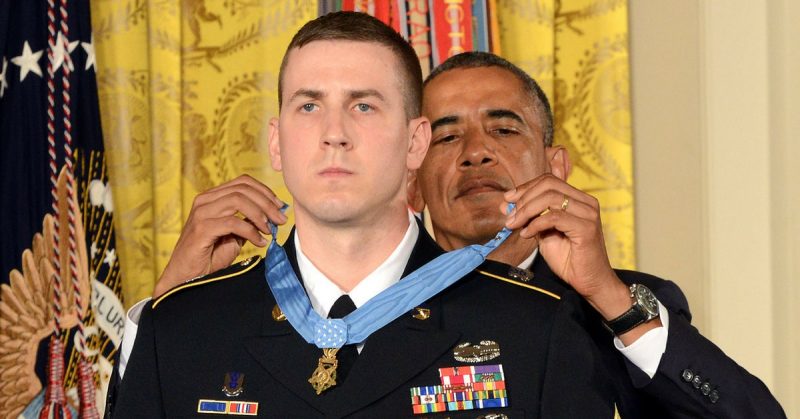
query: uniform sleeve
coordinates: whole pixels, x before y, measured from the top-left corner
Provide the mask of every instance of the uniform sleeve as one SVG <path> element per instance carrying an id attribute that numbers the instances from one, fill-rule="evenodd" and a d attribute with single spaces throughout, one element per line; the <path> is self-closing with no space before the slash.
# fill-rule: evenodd
<path id="1" fill-rule="evenodd" d="M 128 360 L 133 350 L 135 340 L 138 330 L 138 324 L 140 320 L 142 311 L 151 298 L 147 298 L 138 302 L 127 311 L 125 322 L 124 331 L 119 353 L 118 370 L 118 374 L 120 381 L 124 376 L 124 375 Z"/>
<path id="2" fill-rule="evenodd" d="M 163 404 L 156 349 L 152 304 L 148 302 L 142 312 L 133 349 L 128 362 L 124 379 L 117 386 L 116 402 L 112 407 L 111 417 L 115 419 L 122 418 L 164 418 Z"/>
<path id="3" fill-rule="evenodd" d="M 656 293 L 659 299 L 670 310 L 670 321 L 666 348 L 653 379 L 627 361 L 628 369 L 634 386 L 658 400 L 666 409 L 692 417 L 755 418 L 786 418 L 785 412 L 763 382 L 740 366 L 711 341 L 703 336 L 690 322 L 691 318 L 685 296 L 675 284 L 667 281 L 664 289 Z"/>
<path id="4" fill-rule="evenodd" d="M 613 418 L 615 413 L 615 403 L 618 397 L 603 365 L 600 353 L 583 326 L 583 314 L 578 296 L 571 291 L 562 295 L 559 309 L 555 317 L 548 350 L 548 356 L 543 389 L 540 417 L 547 418 Z"/>

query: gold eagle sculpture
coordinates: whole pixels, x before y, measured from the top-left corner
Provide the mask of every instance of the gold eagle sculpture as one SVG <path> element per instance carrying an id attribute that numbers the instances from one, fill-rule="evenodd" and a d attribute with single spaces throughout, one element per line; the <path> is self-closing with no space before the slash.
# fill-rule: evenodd
<path id="1" fill-rule="evenodd" d="M 14 269 L 9 274 L 10 283 L 0 285 L 0 417 L 17 417 L 43 388 L 35 372 L 36 356 L 41 341 L 51 335 L 55 329 L 53 304 L 54 298 L 52 279 L 54 272 L 53 259 L 55 226 L 52 214 L 46 214 L 43 220 L 41 232 L 34 235 L 31 248 L 23 250 L 21 271 Z M 68 330 L 78 324 L 78 319 L 86 316 L 91 296 L 85 235 L 79 205 L 74 206 L 77 251 L 78 291 L 81 297 L 81 307 L 76 307 L 73 282 L 69 267 L 68 195 L 66 169 L 62 169 L 57 182 L 57 193 L 59 205 L 59 239 L 62 286 L 61 304 L 62 310 L 60 324 L 62 330 Z"/>

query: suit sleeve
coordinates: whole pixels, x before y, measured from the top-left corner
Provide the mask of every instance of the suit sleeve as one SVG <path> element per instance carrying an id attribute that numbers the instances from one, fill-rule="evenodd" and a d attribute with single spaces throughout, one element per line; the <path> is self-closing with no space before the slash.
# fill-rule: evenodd
<path id="1" fill-rule="evenodd" d="M 159 418 L 164 418 L 163 404 L 158 364 L 153 316 L 152 303 L 148 302 L 142 313 L 134 346 L 126 370 L 124 380 L 119 380 L 116 387 L 116 401 L 112 407 L 111 417 L 115 419 L 140 417 Z"/>
<path id="2" fill-rule="evenodd" d="M 604 368 L 599 351 L 582 325 L 584 320 L 580 302 L 576 294 L 570 291 L 564 293 L 558 312 L 554 320 L 548 351 L 548 356 L 542 398 L 542 409 L 539 417 L 548 418 L 613 418 L 617 396 Z"/>
<path id="3" fill-rule="evenodd" d="M 691 417 L 749 418 L 786 418 L 785 412 L 763 382 L 740 366 L 690 324 L 691 316 L 686 299 L 679 287 L 670 281 L 664 281 L 654 291 L 661 302 L 668 308 L 670 316 L 667 345 L 655 375 L 652 379 L 626 359 L 626 364 L 634 385 L 663 404 L 664 408 Z"/>

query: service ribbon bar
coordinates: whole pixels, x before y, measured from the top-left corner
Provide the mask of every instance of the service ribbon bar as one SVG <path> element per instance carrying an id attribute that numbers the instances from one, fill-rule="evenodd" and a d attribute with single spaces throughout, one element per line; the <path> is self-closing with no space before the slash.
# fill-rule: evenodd
<path id="1" fill-rule="evenodd" d="M 258 402 L 234 401 L 214 400 L 202 399 L 198 401 L 197 413 L 211 414 L 234 415 L 256 416 L 258 413 Z"/>
<path id="2" fill-rule="evenodd" d="M 505 407 L 509 406 L 502 364 L 495 365 L 485 365 L 450 367 L 439 369 L 441 385 L 416 387 L 410 389 L 413 414 Z"/>

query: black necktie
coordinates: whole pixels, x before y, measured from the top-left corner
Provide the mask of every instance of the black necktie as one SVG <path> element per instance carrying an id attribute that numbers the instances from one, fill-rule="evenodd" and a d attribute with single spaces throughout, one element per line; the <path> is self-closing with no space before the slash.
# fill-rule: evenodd
<path id="1" fill-rule="evenodd" d="M 344 382 L 347 374 L 354 364 L 358 354 L 355 344 L 343 346 L 337 353 L 338 366 L 337 371 L 337 377 L 336 381 L 340 384 Z M 328 318 L 342 318 L 354 311 L 356 307 L 352 300 L 348 295 L 344 294 L 337 299 L 331 308 Z"/>

